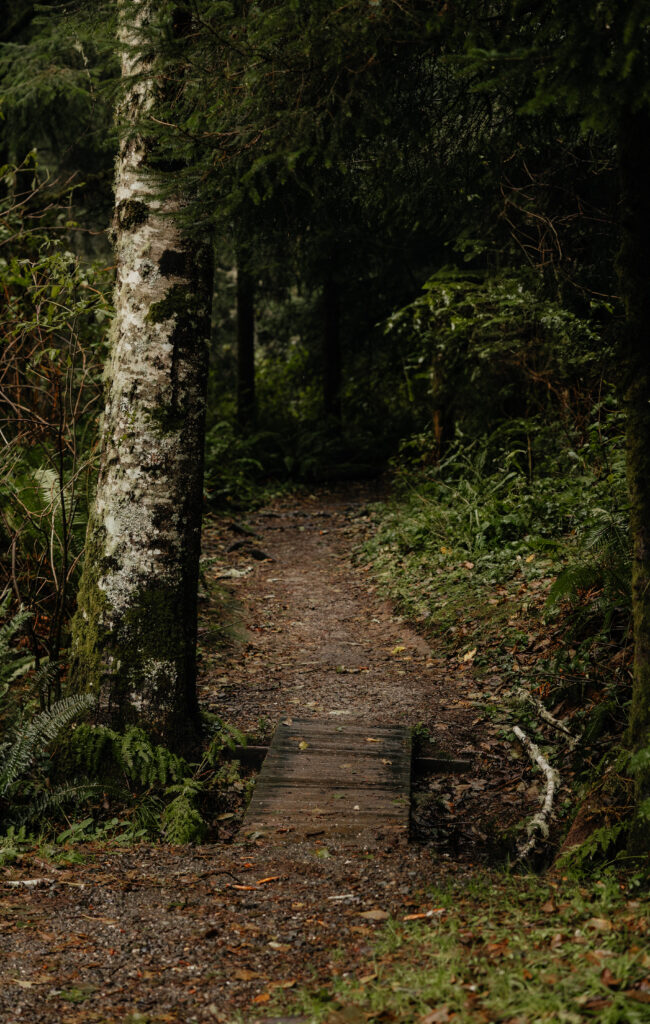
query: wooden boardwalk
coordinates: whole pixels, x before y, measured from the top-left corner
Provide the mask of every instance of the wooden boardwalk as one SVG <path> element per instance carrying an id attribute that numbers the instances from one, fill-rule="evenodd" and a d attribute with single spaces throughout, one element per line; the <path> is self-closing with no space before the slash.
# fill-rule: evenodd
<path id="1" fill-rule="evenodd" d="M 321 836 L 357 841 L 372 833 L 407 837 L 410 805 L 411 747 L 411 730 L 400 726 L 390 727 L 325 720 L 303 720 L 286 718 L 276 729 L 244 820 L 243 835 L 300 837 Z"/>

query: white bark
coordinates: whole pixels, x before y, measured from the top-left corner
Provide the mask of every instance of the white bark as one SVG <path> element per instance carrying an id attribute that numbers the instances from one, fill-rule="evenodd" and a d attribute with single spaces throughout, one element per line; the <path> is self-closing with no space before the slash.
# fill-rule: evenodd
<path id="1" fill-rule="evenodd" d="M 551 714 L 542 703 L 533 696 L 529 691 L 522 687 L 517 687 L 515 693 L 521 700 L 531 704 L 536 710 L 538 715 L 550 726 L 563 734 L 567 741 L 571 749 L 576 746 L 578 740 L 564 724 L 564 723 Z"/>
<path id="2" fill-rule="evenodd" d="M 527 839 L 518 846 L 518 859 L 523 859 L 532 851 L 539 836 L 548 837 L 549 831 L 549 823 L 552 816 L 556 789 L 559 785 L 559 776 L 544 757 L 539 749 L 519 727 L 515 726 L 513 730 L 516 736 L 525 748 L 532 762 L 538 765 L 545 777 L 546 783 L 540 811 L 532 818 L 527 827 Z"/>
<path id="3" fill-rule="evenodd" d="M 120 39 L 123 45 L 122 71 L 127 86 L 120 112 L 123 135 L 116 166 L 114 235 L 116 243 L 115 313 L 106 376 L 107 394 L 102 426 L 102 456 L 75 629 L 76 643 L 74 673 L 83 686 L 98 689 L 102 711 L 113 721 L 144 720 L 167 732 L 170 720 L 196 712 L 193 675 L 202 482 L 202 455 L 206 373 L 207 302 L 202 305 L 190 244 L 173 221 L 174 204 L 160 199 L 147 164 L 149 144 L 139 131 L 154 101 L 153 84 L 136 50 L 154 9 L 150 0 L 120 0 Z"/>

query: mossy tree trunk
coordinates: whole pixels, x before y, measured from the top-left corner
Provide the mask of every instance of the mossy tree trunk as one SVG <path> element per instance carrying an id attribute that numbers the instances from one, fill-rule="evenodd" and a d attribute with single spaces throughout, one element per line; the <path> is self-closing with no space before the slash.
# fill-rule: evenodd
<path id="1" fill-rule="evenodd" d="M 628 736 L 632 747 L 637 751 L 650 745 L 650 115 L 646 112 L 627 117 L 621 125 L 618 148 L 621 183 L 621 219 L 622 241 L 618 264 L 620 284 L 626 311 L 623 355 L 627 427 L 627 460 L 632 546 L 632 593 L 635 649 L 634 660 L 633 695 L 630 711 Z M 650 768 L 640 771 L 637 780 L 637 800 L 639 805 L 650 796 Z M 650 849 L 650 827 L 635 829 L 635 843 Z"/>
<path id="2" fill-rule="evenodd" d="M 155 145 L 138 130 L 155 99 L 147 63 L 138 56 L 137 47 L 154 11 L 150 0 L 121 0 L 119 11 L 126 93 L 119 112 L 122 134 L 116 170 L 114 226 L 117 272 L 111 351 L 106 373 L 106 402 L 101 430 L 102 446 L 97 490 L 88 530 L 86 556 L 73 629 L 71 680 L 74 688 L 96 692 L 100 719 L 118 727 L 135 721 L 171 745 L 182 746 L 195 735 L 199 724 L 196 688 L 197 581 L 199 568 L 210 287 L 201 270 L 210 263 L 206 247 L 185 238 L 174 221 L 174 203 L 162 200 L 147 166 Z"/>

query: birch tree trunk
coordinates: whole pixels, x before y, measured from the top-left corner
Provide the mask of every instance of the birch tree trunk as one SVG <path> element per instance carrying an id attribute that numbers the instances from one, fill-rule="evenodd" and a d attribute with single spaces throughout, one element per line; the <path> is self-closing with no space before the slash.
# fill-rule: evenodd
<path id="1" fill-rule="evenodd" d="M 205 399 L 209 326 L 209 290 L 201 270 L 201 258 L 209 265 L 208 249 L 184 237 L 174 221 L 174 204 L 160 199 L 147 165 L 153 145 L 139 129 L 152 105 L 154 92 L 149 66 L 138 54 L 138 45 L 153 13 L 153 0 L 120 0 L 119 33 L 123 48 L 122 69 L 127 91 L 119 112 L 122 134 L 116 170 L 114 226 L 117 272 L 111 352 L 106 372 L 106 402 L 101 430 L 102 446 L 97 490 L 88 530 L 86 555 L 73 629 L 71 676 L 73 687 L 97 693 L 100 719 L 118 727 L 136 721 L 156 736 L 179 747 L 197 731 L 198 719 L 195 677 L 197 589 L 200 548 Z"/>

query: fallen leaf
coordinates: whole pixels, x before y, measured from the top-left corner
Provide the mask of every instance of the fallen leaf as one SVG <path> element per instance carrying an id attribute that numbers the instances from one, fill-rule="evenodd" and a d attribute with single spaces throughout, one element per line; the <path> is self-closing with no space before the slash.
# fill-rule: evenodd
<path id="1" fill-rule="evenodd" d="M 600 932 L 609 932 L 613 930 L 613 925 L 611 921 L 607 919 L 594 917 L 588 920 L 586 924 L 587 928 Z"/>
<path id="2" fill-rule="evenodd" d="M 234 971 L 233 976 L 236 980 L 247 981 L 257 979 L 262 976 L 258 972 L 246 969 L 238 969 Z"/>
<path id="3" fill-rule="evenodd" d="M 622 983 L 621 979 L 616 977 L 608 967 L 605 967 L 599 976 L 601 981 L 607 988 L 619 988 Z"/>
<path id="4" fill-rule="evenodd" d="M 382 758 L 381 760 L 382 764 L 387 765 L 385 766 L 390 766 L 394 763 L 392 761 L 388 759 Z"/>
<path id="5" fill-rule="evenodd" d="M 337 1010 L 326 1018 L 325 1024 L 367 1024 L 368 1018 L 365 1012 L 358 1006 L 351 1005 Z"/>
<path id="6" fill-rule="evenodd" d="M 592 1012 L 596 1012 L 607 1008 L 612 1005 L 612 1000 L 606 997 L 583 997 L 575 1001 L 583 1009 Z"/>
<path id="7" fill-rule="evenodd" d="M 371 737 L 366 737 L 366 742 L 373 743 L 377 743 L 381 742 L 381 740 L 377 738 Z"/>
<path id="8" fill-rule="evenodd" d="M 264 884 L 272 881 L 279 880 L 282 876 L 268 876 L 257 881 L 258 885 Z"/>
<path id="9" fill-rule="evenodd" d="M 271 996 L 269 992 L 265 992 L 259 994 L 253 998 L 252 1002 L 256 1004 L 260 1004 L 265 1003 L 270 1001 Z"/>
<path id="10" fill-rule="evenodd" d="M 370 973 L 372 974 L 365 975 L 359 978 L 358 980 L 361 985 L 367 984 L 374 980 L 378 977 L 376 973 Z"/>
<path id="11" fill-rule="evenodd" d="M 288 952 L 292 947 L 288 944 L 282 943 L 275 941 L 270 941 L 268 944 L 269 948 L 277 951 Z"/>
<path id="12" fill-rule="evenodd" d="M 541 912 L 546 914 L 557 913 L 557 906 L 553 897 L 552 897 L 544 903 L 540 908 Z"/>
<path id="13" fill-rule="evenodd" d="M 419 1018 L 418 1024 L 445 1024 L 452 1019 L 450 1013 L 447 1003 L 443 1005 L 426 1015 Z"/>
<path id="14" fill-rule="evenodd" d="M 383 921 L 388 919 L 390 915 L 387 912 L 377 908 L 378 909 L 373 909 L 363 912 L 358 915 L 368 920 L 377 921 Z"/>
<path id="15" fill-rule="evenodd" d="M 304 750 L 308 749 L 309 744 L 305 741 L 303 740 L 299 742 L 298 746 L 300 750 Z"/>
<path id="16" fill-rule="evenodd" d="M 477 652 L 477 648 L 474 648 L 465 653 L 462 657 L 462 662 L 468 662 L 474 659 Z"/>
<path id="17" fill-rule="evenodd" d="M 398 655 L 401 653 L 405 652 L 406 648 L 402 645 L 397 645 L 389 652 L 393 656 Z"/>
<path id="18" fill-rule="evenodd" d="M 623 994 L 627 997 L 635 1001 L 646 1004 L 650 1004 L 650 991 L 639 990 L 635 989 L 625 990 Z"/>

